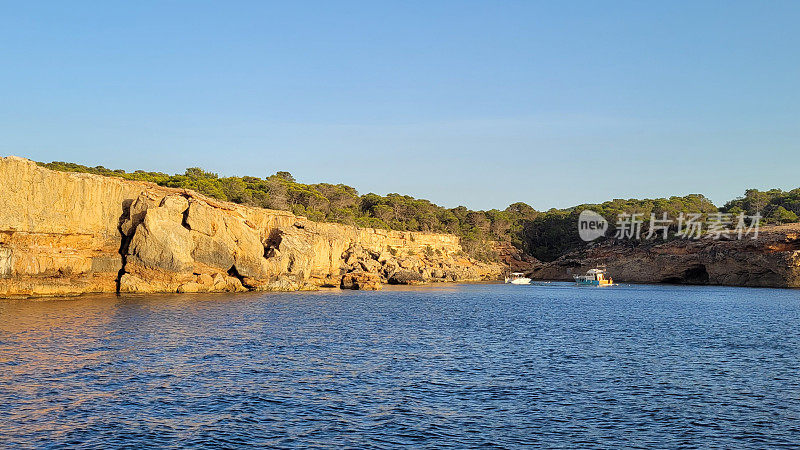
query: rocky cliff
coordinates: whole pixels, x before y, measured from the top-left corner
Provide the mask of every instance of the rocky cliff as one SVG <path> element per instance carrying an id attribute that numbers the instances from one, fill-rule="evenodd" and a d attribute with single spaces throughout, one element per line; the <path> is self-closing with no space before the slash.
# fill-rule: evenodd
<path id="1" fill-rule="evenodd" d="M 214 200 L 191 191 L 95 175 L 51 171 L 21 157 L 0 158 L 0 297 L 69 295 L 94 292 L 191 292 L 312 289 L 324 285 L 374 289 L 384 282 L 467 281 L 500 277 L 502 265 L 482 263 L 463 256 L 458 237 L 452 235 L 368 229 L 311 221 L 287 212 L 259 209 Z"/>
<path id="2" fill-rule="evenodd" d="M 691 240 L 675 240 L 664 243 L 650 244 L 627 241 L 609 241 L 598 244 L 590 248 L 565 255 L 555 261 L 537 267 L 532 273 L 533 279 L 572 280 L 572 274 L 583 274 L 586 270 L 604 264 L 610 276 L 620 282 L 693 284 L 704 284 L 759 287 L 800 287 L 800 224 L 773 227 L 762 227 L 756 240 L 751 238 L 718 240 L 709 239 Z"/>

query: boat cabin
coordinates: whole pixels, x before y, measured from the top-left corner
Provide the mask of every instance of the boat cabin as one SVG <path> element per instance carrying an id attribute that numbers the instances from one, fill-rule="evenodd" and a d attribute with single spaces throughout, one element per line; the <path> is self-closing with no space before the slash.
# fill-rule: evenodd
<path id="1" fill-rule="evenodd" d="M 581 276 L 574 276 L 575 281 L 579 284 L 596 285 L 609 285 L 613 284 L 613 279 L 606 277 L 605 270 L 597 268 L 595 268 L 587 271 L 585 275 Z"/>

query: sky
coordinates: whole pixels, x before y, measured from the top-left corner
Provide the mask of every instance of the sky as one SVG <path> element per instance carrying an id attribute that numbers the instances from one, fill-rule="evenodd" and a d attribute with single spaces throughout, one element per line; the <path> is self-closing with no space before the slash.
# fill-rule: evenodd
<path id="1" fill-rule="evenodd" d="M 67 161 L 129 170 L 142 169 L 178 174 L 195 165 L 225 175 L 267 176 L 283 169 L 302 182 L 345 183 L 364 193 L 403 193 L 449 207 L 499 208 L 521 200 L 540 210 L 622 198 L 640 198 L 703 193 L 718 205 L 743 194 L 745 188 L 797 188 L 800 181 L 800 1 L 678 1 L 664 2 L 618 1 L 264 1 L 0 2 L 0 155 L 17 155 L 40 161 Z"/>

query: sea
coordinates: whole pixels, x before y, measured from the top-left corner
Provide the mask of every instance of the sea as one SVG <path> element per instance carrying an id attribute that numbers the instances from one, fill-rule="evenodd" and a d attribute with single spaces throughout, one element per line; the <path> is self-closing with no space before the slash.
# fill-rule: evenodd
<path id="1" fill-rule="evenodd" d="M 0 301 L 0 448 L 522 448 L 771 448 L 800 446 L 800 290 L 697 286 L 625 285 L 597 288 L 554 282 L 523 286 L 500 284 L 438 284 L 415 287 L 389 287 L 377 292 L 330 289 L 315 292 L 154 295 L 96 295 L 62 299 Z"/>

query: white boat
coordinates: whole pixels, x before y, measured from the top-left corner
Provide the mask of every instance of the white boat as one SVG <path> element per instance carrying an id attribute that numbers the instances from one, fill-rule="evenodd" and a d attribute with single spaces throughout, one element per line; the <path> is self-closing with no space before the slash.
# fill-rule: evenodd
<path id="1" fill-rule="evenodd" d="M 520 285 L 530 284 L 531 278 L 524 277 L 524 273 L 516 272 L 509 274 L 505 279 L 505 283 Z"/>
<path id="2" fill-rule="evenodd" d="M 577 275 L 573 277 L 577 285 L 603 286 L 609 286 L 613 285 L 613 279 L 607 277 L 604 269 L 596 268 L 587 271 L 585 275 L 581 276 L 577 276 Z"/>

